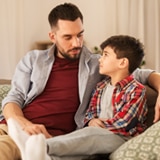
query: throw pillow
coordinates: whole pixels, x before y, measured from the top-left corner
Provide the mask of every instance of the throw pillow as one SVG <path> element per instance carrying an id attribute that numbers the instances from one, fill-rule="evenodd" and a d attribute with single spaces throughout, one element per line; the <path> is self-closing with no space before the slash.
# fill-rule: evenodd
<path id="1" fill-rule="evenodd" d="M 156 123 L 155 123 L 144 132 L 142 134 L 135 137 L 126 142 L 110 155 L 110 160 L 160 160 L 160 121 Z"/>
<path id="2" fill-rule="evenodd" d="M 11 85 L 7 84 L 3 84 L 5 85 L 0 85 L 0 112 L 1 114 L 1 109 L 2 101 L 4 98 L 8 93 L 11 87 Z"/>

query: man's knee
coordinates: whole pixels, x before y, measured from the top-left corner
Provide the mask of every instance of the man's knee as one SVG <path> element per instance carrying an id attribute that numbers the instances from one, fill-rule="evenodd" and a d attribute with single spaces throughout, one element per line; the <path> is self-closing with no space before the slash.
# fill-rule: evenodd
<path id="1" fill-rule="evenodd" d="M 0 160 L 20 160 L 20 152 L 17 146 L 14 142 L 10 137 L 11 136 L 5 135 L 0 135 Z"/>

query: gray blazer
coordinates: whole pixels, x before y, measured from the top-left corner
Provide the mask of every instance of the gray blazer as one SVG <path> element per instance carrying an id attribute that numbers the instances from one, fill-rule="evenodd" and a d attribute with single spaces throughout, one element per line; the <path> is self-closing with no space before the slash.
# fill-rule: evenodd
<path id="1" fill-rule="evenodd" d="M 55 59 L 54 54 L 55 46 L 53 45 L 50 49 L 46 50 L 34 50 L 27 53 L 17 65 L 12 81 L 12 87 L 6 98 L 3 100 L 2 104 L 2 108 L 4 107 L 6 103 L 10 102 L 14 102 L 18 104 L 21 108 L 24 108 L 26 104 L 30 103 L 33 99 L 39 95 L 44 89 L 50 74 L 51 69 Z M 80 58 L 79 67 L 79 71 L 78 75 L 79 79 L 79 93 L 80 103 L 81 103 L 80 107 L 86 108 L 88 104 L 90 97 L 91 93 L 97 82 L 101 80 L 102 76 L 99 75 L 98 70 L 98 61 L 99 55 L 95 54 L 92 54 L 84 45 L 82 51 Z"/>

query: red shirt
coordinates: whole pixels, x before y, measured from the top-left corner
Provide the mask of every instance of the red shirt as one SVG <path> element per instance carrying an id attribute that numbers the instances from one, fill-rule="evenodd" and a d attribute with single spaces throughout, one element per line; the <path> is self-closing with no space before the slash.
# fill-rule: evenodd
<path id="1" fill-rule="evenodd" d="M 29 104 L 23 109 L 24 115 L 29 120 L 34 123 L 40 124 L 44 124 L 45 125 L 47 130 L 50 134 L 55 136 L 68 133 L 76 129 L 76 125 L 74 119 L 75 112 L 76 112 L 79 105 L 78 83 L 78 60 L 74 61 L 69 60 L 65 59 L 56 58 L 52 68 L 52 70 L 44 91 Z"/>

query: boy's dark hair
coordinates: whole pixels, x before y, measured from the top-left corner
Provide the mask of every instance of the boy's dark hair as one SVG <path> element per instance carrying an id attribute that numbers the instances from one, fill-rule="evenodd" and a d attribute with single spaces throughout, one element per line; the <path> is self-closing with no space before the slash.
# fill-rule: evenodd
<path id="1" fill-rule="evenodd" d="M 144 55 L 144 47 L 142 43 L 137 39 L 133 37 L 125 35 L 115 35 L 117 36 L 113 36 L 104 41 L 100 46 L 103 51 L 104 49 L 104 48 L 108 46 L 112 48 L 116 54 L 118 59 L 126 57 L 129 61 L 129 72 L 132 73 L 136 68 L 140 66 L 141 63 Z"/>
<path id="2" fill-rule="evenodd" d="M 83 24 L 83 16 L 81 12 L 78 7 L 71 3 L 63 3 L 65 4 L 61 4 L 52 9 L 48 16 L 48 19 L 51 27 L 56 26 L 59 19 L 64 20 L 68 20 L 73 21 L 77 19 L 78 18 L 80 18 Z"/>

